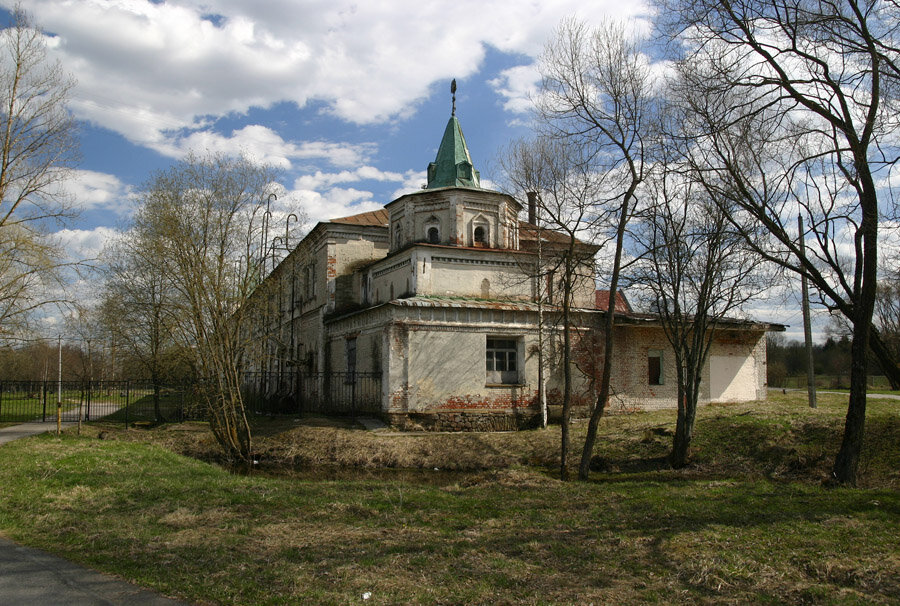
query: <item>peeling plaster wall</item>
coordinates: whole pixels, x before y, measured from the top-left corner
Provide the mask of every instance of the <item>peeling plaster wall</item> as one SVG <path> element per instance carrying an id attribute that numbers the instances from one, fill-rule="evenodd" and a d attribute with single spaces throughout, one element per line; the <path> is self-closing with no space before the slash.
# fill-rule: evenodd
<path id="1" fill-rule="evenodd" d="M 366 366 L 379 352 L 378 366 L 382 371 L 382 410 L 389 418 L 431 418 L 433 429 L 483 428 L 472 415 L 486 415 L 494 420 L 488 428 L 513 428 L 496 422 L 500 418 L 533 420 L 537 414 L 538 366 L 536 312 L 436 307 L 428 308 L 406 308 L 393 305 L 384 305 L 329 323 L 332 362 L 335 370 L 344 370 L 346 337 L 356 337 L 359 371 L 377 370 Z M 660 327 L 624 325 L 616 327 L 616 354 L 613 364 L 613 393 L 609 410 L 675 408 L 677 390 L 674 355 Z M 729 400 L 765 398 L 765 343 L 763 331 L 722 331 L 710 352 L 717 358 L 748 361 L 738 364 L 737 380 L 728 382 L 727 393 Z M 520 379 L 519 385 L 489 385 L 485 367 L 486 339 L 491 336 L 518 340 Z M 585 329 L 578 329 L 587 351 L 594 353 L 593 362 L 575 351 L 573 363 L 573 407 L 576 415 L 593 402 L 594 394 L 590 377 L 580 371 L 599 373 L 601 361 L 595 344 L 600 342 Z M 560 405 L 563 385 L 563 368 L 553 362 L 561 352 L 561 334 L 548 332 L 545 336 L 547 394 L 550 406 Z M 648 385 L 648 351 L 663 350 L 664 385 Z M 710 366 L 708 362 L 701 387 L 701 403 L 709 402 Z"/>

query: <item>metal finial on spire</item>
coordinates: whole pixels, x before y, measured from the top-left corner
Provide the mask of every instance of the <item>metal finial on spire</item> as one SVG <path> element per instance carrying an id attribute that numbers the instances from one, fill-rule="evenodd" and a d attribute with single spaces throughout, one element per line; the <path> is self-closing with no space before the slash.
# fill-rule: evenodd
<path id="1" fill-rule="evenodd" d="M 451 116 L 455 116 L 456 106 L 456 97 L 455 95 L 457 88 L 456 80 L 454 78 L 451 83 L 451 87 L 450 87 L 452 98 L 452 105 Z"/>

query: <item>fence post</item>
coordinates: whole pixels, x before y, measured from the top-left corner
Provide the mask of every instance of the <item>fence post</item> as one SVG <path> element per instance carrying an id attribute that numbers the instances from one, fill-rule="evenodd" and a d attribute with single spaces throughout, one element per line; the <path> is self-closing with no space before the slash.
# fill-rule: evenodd
<path id="1" fill-rule="evenodd" d="M 3 388 L 3 384 L 1 380 L 0 383 L 0 421 L 2 421 L 2 408 Z"/>
<path id="2" fill-rule="evenodd" d="M 82 420 L 84 411 L 86 394 L 86 386 L 84 381 L 82 381 L 81 386 L 78 409 L 77 416 L 77 434 L 81 436 Z"/>
<path id="3" fill-rule="evenodd" d="M 126 380 L 125 383 L 125 416 L 124 414 L 125 420 L 125 425 L 126 431 L 128 428 L 128 413 L 130 393 L 129 388 L 130 388 L 129 381 Z"/>
<path id="4" fill-rule="evenodd" d="M 48 383 L 46 380 L 42 382 L 42 422 L 46 422 L 46 412 L 48 393 Z"/>

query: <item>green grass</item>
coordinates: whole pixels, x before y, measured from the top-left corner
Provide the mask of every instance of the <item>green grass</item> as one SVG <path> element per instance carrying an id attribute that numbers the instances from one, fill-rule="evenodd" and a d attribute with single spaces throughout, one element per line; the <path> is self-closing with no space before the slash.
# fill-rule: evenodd
<path id="1" fill-rule="evenodd" d="M 41 397 L 26 393 L 7 393 L 2 394 L 0 401 L 0 421 L 13 424 L 41 420 L 44 414 L 44 407 Z M 62 395 L 62 412 L 68 411 L 77 408 L 81 395 L 79 391 L 64 391 Z M 57 411 L 57 391 L 47 393 L 46 415 L 47 419 L 55 418 Z"/>
<path id="2" fill-rule="evenodd" d="M 611 416 L 603 421 L 598 450 L 605 470 L 588 483 L 562 483 L 550 477 L 558 429 L 502 434 L 391 436 L 361 431 L 349 423 L 331 424 L 321 418 L 258 420 L 258 448 L 282 463 L 308 460 L 313 450 L 323 450 L 318 467 L 353 461 L 372 468 L 378 462 L 397 465 L 416 456 L 462 469 L 481 454 L 490 469 L 449 473 L 390 471 L 284 477 L 236 475 L 170 449 L 210 452 L 209 435 L 202 424 L 170 426 L 146 431 L 107 431 L 112 439 L 44 436 L 3 445 L 0 456 L 16 464 L 0 466 L 0 533 L 191 601 L 228 604 L 352 603 L 371 591 L 371 603 L 533 604 L 574 603 L 798 603 L 839 604 L 900 603 L 900 493 L 897 489 L 900 428 L 896 405 L 871 403 L 863 488 L 826 488 L 821 483 L 837 445 L 830 442 L 840 432 L 843 396 L 827 396 L 814 412 L 789 395 L 765 403 L 702 407 L 689 470 L 675 472 L 658 463 L 669 447 L 672 411 Z"/>
<path id="3" fill-rule="evenodd" d="M 132 395 L 128 407 L 125 406 L 125 399 L 121 398 L 122 408 L 104 418 L 109 422 L 134 422 L 157 422 L 156 413 L 153 402 L 152 392 L 143 391 Z M 185 401 L 180 393 L 174 394 L 165 392 L 160 395 L 159 410 L 165 420 L 177 420 L 185 405 L 190 413 L 190 406 L 197 406 L 189 400 Z"/>

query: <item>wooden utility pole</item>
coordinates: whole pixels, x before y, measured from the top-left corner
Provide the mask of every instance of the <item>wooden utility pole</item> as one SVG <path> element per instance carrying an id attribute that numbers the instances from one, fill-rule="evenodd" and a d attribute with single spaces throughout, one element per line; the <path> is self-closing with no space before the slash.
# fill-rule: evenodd
<path id="1" fill-rule="evenodd" d="M 808 284 L 807 277 L 804 272 L 801 276 L 801 283 L 802 305 L 805 345 L 807 360 L 807 378 L 808 396 L 809 408 L 817 408 L 813 357 Z M 804 228 L 802 218 L 798 213 L 799 245 L 802 257 L 805 257 L 805 249 Z"/>

